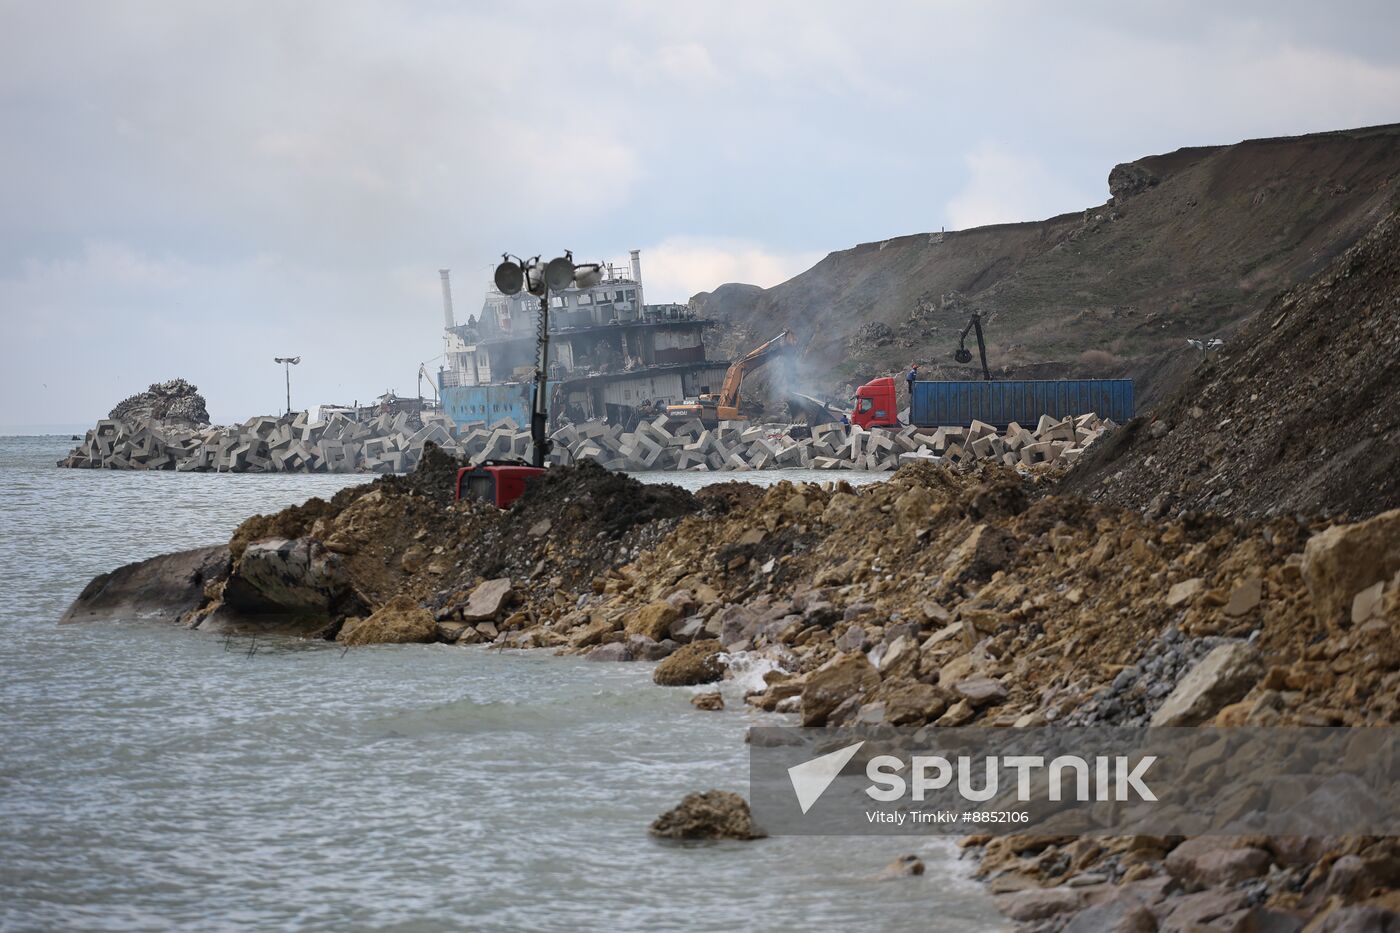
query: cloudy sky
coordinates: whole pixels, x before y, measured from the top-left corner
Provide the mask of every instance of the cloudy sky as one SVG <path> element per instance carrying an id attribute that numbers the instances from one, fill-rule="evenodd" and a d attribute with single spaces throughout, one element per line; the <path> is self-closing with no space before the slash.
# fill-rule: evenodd
<path id="1" fill-rule="evenodd" d="M 301 354 L 293 382 L 294 406 L 416 392 L 417 366 L 441 353 L 438 268 L 452 268 L 459 318 L 477 310 L 490 264 L 503 250 L 621 259 L 641 247 L 648 301 L 681 300 L 730 280 L 774 285 L 833 250 L 892 235 L 1046 216 L 1102 202 L 1113 163 L 1178 147 L 1400 121 L 1400 8 L 1393 3 L 985 2 L 415 3 L 0 0 L 0 383 L 7 425 L 88 425 L 124 395 L 176 375 L 198 383 L 217 422 L 278 410 L 284 388 L 273 355 Z"/>

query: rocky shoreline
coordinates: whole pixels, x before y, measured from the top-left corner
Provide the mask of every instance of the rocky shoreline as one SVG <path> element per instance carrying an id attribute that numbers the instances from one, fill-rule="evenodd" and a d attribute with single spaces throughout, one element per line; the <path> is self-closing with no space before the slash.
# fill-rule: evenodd
<path id="1" fill-rule="evenodd" d="M 329 638 L 348 646 L 431 641 L 559 650 L 601 660 L 659 660 L 653 679 L 666 686 L 722 680 L 726 658 L 744 650 L 766 656 L 776 667 L 746 702 L 818 725 L 869 721 L 905 725 L 1394 725 L 1400 711 L 1400 510 L 1349 525 L 1306 524 L 1293 517 L 1251 522 L 1188 514 L 1168 519 L 1054 494 L 1054 477 L 986 465 L 907 464 L 885 482 L 854 488 L 844 483 L 709 486 L 694 495 L 674 487 L 642 484 L 589 463 L 551 470 L 510 512 L 452 499 L 451 480 L 459 461 L 430 447 L 414 475 L 388 477 L 242 524 L 228 544 L 130 565 L 92 581 L 64 621 L 127 618 L 140 606 L 201 632 Z M 1379 929 L 1397 920 L 1400 847 L 1394 839 L 1090 838 L 968 837 L 983 878 L 1011 918 L 1036 930 Z M 728 809 L 720 822 L 748 825 Z M 683 813 L 664 825 L 689 825 Z"/>

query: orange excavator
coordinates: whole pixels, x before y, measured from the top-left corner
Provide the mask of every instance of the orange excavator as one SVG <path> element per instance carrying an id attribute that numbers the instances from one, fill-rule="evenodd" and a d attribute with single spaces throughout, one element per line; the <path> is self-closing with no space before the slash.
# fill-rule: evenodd
<path id="1" fill-rule="evenodd" d="M 795 350 L 798 338 L 790 332 L 786 330 L 753 350 L 732 364 L 727 371 L 719 394 L 706 394 L 666 408 L 667 418 L 675 424 L 697 418 L 708 428 L 716 427 L 720 421 L 745 419 L 738 409 L 740 391 L 744 378 L 778 356 Z"/>

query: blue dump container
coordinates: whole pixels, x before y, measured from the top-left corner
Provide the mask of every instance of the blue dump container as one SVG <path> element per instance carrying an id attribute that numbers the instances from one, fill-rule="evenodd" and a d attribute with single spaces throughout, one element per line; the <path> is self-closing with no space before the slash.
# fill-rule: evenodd
<path id="1" fill-rule="evenodd" d="M 967 426 L 975 419 L 1002 429 L 1014 421 L 1032 430 L 1042 415 L 1060 418 L 1090 413 L 1124 424 L 1135 415 L 1132 379 L 1091 379 L 1084 380 L 957 381 L 920 381 L 915 383 L 911 408 L 911 423 L 920 426 Z"/>

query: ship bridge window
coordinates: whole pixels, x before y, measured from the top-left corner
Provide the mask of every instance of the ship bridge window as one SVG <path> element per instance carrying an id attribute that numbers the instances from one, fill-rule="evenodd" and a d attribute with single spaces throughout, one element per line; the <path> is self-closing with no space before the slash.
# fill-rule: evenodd
<path id="1" fill-rule="evenodd" d="M 630 300 L 634 300 L 636 295 L 635 289 L 629 289 L 625 291 L 625 295 L 626 299 Z"/>
<path id="2" fill-rule="evenodd" d="M 551 299 L 551 307 L 558 309 L 568 306 L 565 297 L 561 296 L 553 296 Z"/>
<path id="3" fill-rule="evenodd" d="M 591 292 L 582 292 L 577 297 L 577 302 L 579 306 L 589 306 L 593 304 L 593 296 Z"/>

